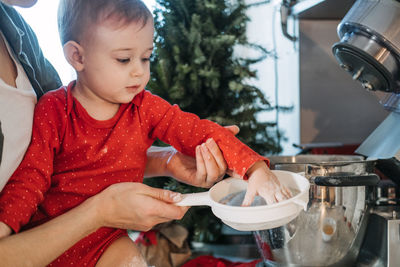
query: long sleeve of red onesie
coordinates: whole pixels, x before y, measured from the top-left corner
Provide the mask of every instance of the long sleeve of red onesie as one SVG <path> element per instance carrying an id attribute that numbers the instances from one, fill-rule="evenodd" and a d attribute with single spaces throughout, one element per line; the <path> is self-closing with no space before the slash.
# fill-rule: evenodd
<path id="1" fill-rule="evenodd" d="M 150 116 L 149 126 L 152 130 L 151 134 L 152 138 L 157 138 L 173 146 L 182 153 L 194 156 L 196 146 L 201 144 L 211 137 L 215 140 L 222 152 L 229 168 L 243 177 L 248 169 L 257 161 L 265 160 L 268 164 L 268 159 L 259 155 L 250 148 L 244 144 L 238 139 L 228 130 L 217 124 L 208 120 L 200 119 L 197 115 L 183 111 L 176 105 L 171 106 L 168 102 L 146 91 L 143 97 L 142 104 L 148 108 L 141 111 L 142 112 L 151 114 Z"/>

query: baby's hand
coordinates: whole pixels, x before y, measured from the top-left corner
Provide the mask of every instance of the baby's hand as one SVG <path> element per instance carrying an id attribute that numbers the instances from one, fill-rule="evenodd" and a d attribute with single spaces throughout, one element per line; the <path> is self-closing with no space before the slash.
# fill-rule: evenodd
<path id="1" fill-rule="evenodd" d="M 291 197 L 291 193 L 289 189 L 285 186 L 280 183 L 275 174 L 273 174 L 264 161 L 257 161 L 247 172 L 248 178 L 248 186 L 246 194 L 242 204 L 242 206 L 250 206 L 253 201 L 255 196 L 258 195 L 262 197 L 266 200 L 267 204 L 271 204 L 277 202 L 287 199 Z"/>

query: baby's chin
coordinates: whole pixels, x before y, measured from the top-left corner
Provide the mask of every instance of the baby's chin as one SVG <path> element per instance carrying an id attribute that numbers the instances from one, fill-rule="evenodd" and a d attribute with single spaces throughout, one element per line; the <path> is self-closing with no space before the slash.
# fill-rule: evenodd
<path id="1" fill-rule="evenodd" d="M 136 94 L 133 96 L 127 97 L 123 99 L 121 99 L 117 102 L 120 104 L 128 104 L 132 102 L 138 94 Z"/>

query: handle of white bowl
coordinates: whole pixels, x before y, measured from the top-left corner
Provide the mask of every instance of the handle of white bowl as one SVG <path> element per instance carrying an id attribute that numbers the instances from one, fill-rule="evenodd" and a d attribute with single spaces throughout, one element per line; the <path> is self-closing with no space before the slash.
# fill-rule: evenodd
<path id="1" fill-rule="evenodd" d="M 295 204 L 296 204 L 300 206 L 305 210 L 303 211 L 307 211 L 307 209 L 308 201 L 304 201 L 303 199 L 297 198 L 292 200 Z"/>
<path id="2" fill-rule="evenodd" d="M 175 205 L 180 206 L 203 206 L 208 205 L 206 206 L 211 206 L 211 203 L 208 190 L 205 192 L 197 193 L 183 194 L 183 199 L 175 204 Z"/>

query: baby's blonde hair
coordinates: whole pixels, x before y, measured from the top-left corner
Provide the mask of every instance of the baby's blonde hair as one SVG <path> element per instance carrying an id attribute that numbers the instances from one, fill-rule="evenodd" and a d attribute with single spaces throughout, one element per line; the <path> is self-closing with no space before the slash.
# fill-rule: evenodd
<path id="1" fill-rule="evenodd" d="M 143 2 L 139 0 L 60 0 L 58 11 L 58 27 L 62 45 L 71 40 L 79 43 L 80 39 L 88 33 L 87 30 L 90 26 L 111 18 L 124 24 L 128 24 L 132 22 L 140 22 L 144 25 L 153 17 L 151 13 Z"/>

